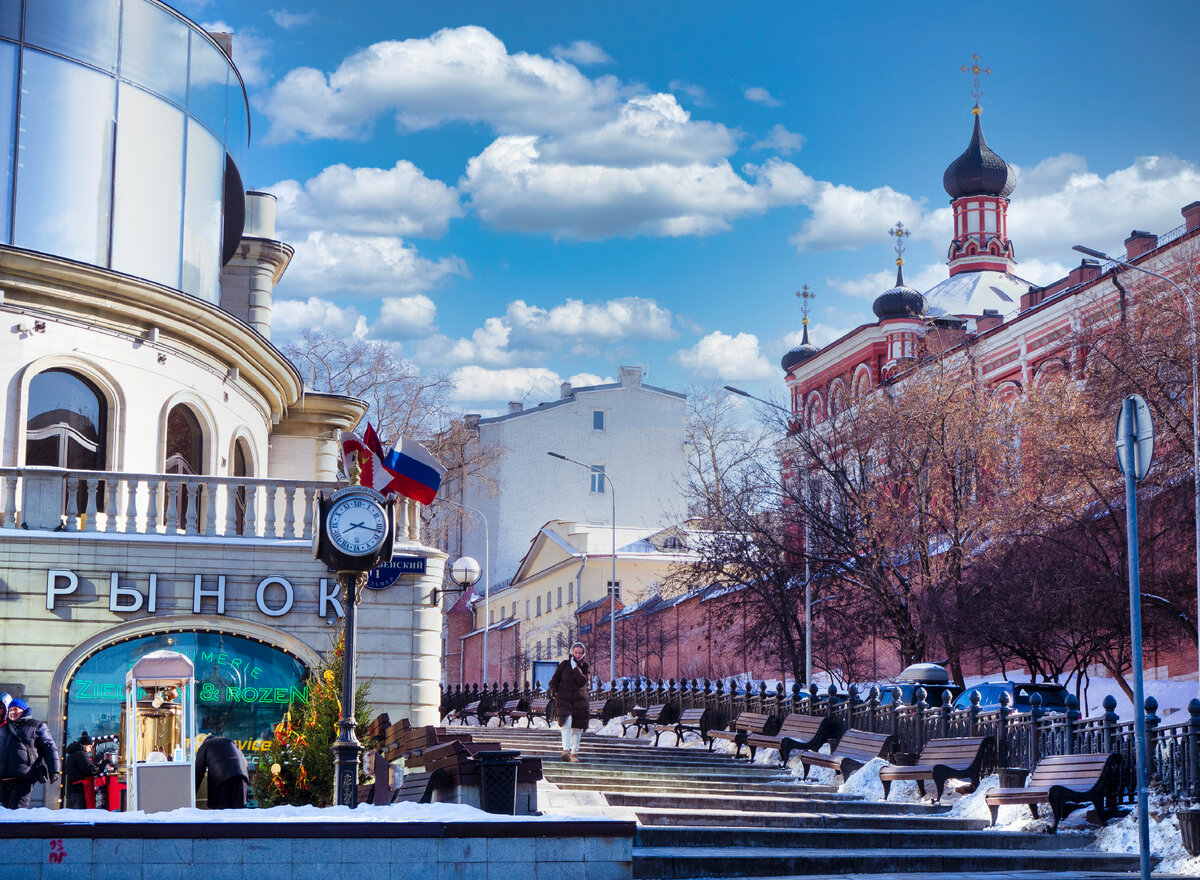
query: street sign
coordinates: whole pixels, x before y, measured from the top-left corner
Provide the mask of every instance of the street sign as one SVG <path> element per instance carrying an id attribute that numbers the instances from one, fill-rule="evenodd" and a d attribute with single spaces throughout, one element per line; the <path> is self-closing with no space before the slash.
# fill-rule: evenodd
<path id="1" fill-rule="evenodd" d="M 394 585 L 402 575 L 411 574 L 422 575 L 426 574 L 426 558 L 421 556 L 393 556 L 391 560 L 372 569 L 368 577 L 366 588 L 374 590 L 383 590 Z"/>
<path id="2" fill-rule="evenodd" d="M 1117 424 L 1116 435 L 1117 460 L 1121 475 L 1131 473 L 1137 481 L 1146 476 L 1153 457 L 1154 445 L 1154 433 L 1150 410 L 1147 403 L 1140 395 L 1135 394 L 1127 396 L 1123 402 Z M 1134 438 L 1132 467 L 1127 472 L 1125 459 L 1127 455 L 1126 440 L 1131 434 Z"/>

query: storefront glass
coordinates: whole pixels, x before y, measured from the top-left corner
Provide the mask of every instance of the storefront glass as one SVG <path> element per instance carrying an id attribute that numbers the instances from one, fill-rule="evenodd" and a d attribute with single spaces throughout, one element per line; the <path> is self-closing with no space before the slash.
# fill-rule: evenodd
<path id="1" fill-rule="evenodd" d="M 125 677 L 134 662 L 154 650 L 177 650 L 193 661 L 198 682 L 197 703 L 198 732 L 204 735 L 223 735 L 235 740 L 250 760 L 260 751 L 292 701 L 307 702 L 307 689 L 301 684 L 306 673 L 305 666 L 289 654 L 251 638 L 205 631 L 173 632 L 143 636 L 108 646 L 90 656 L 79 668 L 68 685 L 64 742 L 76 740 L 84 729 L 92 736 L 120 733 L 120 719 L 123 708 Z"/>

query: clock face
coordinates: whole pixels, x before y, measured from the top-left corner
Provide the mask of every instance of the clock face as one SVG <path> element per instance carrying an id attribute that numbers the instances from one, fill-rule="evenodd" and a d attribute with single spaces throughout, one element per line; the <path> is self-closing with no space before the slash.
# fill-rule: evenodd
<path id="1" fill-rule="evenodd" d="M 365 556 L 378 550 L 386 540 L 387 518 L 384 509 L 369 497 L 350 495 L 335 502 L 329 512 L 326 522 L 326 530 L 330 541 L 337 550 L 349 556 Z"/>

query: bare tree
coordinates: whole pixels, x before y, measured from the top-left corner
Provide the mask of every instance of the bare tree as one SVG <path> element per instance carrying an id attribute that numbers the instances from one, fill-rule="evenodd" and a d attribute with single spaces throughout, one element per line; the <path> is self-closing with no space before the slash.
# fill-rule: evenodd
<path id="1" fill-rule="evenodd" d="M 760 467 L 764 455 L 769 455 L 771 439 L 768 427 L 755 419 L 745 419 L 740 399 L 719 387 L 712 385 L 689 387 L 686 431 L 689 513 L 707 527 L 713 522 L 726 497 L 729 484 L 743 469 Z"/>

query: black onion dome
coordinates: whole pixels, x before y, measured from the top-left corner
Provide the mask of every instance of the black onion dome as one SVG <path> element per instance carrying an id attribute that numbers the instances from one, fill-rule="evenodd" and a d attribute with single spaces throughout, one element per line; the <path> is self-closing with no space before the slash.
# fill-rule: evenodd
<path id="1" fill-rule="evenodd" d="M 970 195 L 987 195 L 1007 197 L 1016 186 L 1016 176 L 1012 168 L 999 156 L 989 148 L 982 133 L 979 114 L 975 116 L 973 135 L 969 145 L 965 151 L 949 165 L 944 173 L 943 186 L 952 199 Z"/>
<path id="2" fill-rule="evenodd" d="M 924 314 L 926 307 L 925 297 L 918 291 L 905 285 L 902 273 L 902 266 L 898 266 L 896 285 L 876 298 L 872 307 L 874 313 L 879 320 L 919 317 Z"/>
<path id="3" fill-rule="evenodd" d="M 817 347 L 810 344 L 808 337 L 807 319 L 805 319 L 802 344 L 788 351 L 781 359 L 781 367 L 785 373 L 814 356 L 820 351 Z"/>

